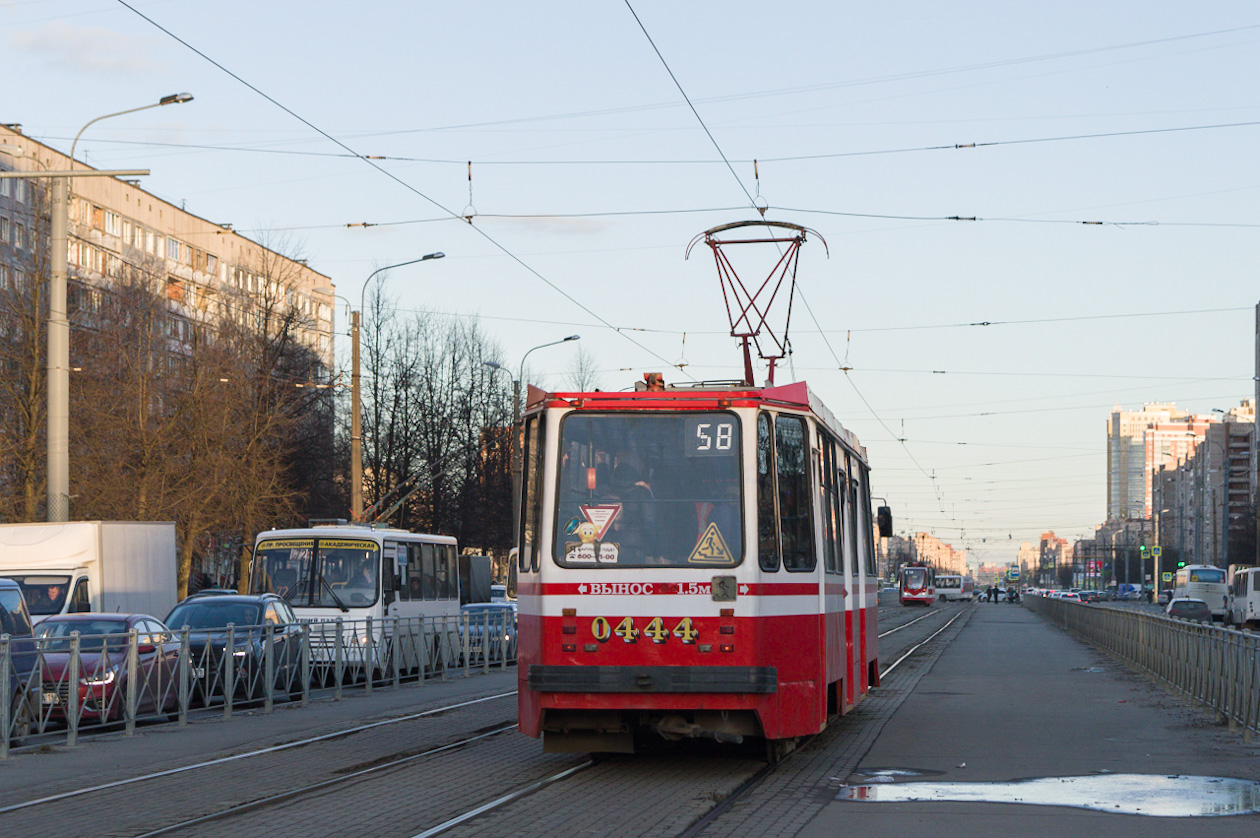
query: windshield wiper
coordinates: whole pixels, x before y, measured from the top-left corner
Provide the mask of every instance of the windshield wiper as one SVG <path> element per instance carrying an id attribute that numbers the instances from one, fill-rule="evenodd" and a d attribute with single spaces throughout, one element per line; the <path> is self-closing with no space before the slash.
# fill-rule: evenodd
<path id="1" fill-rule="evenodd" d="M 332 597 L 342 612 L 345 613 L 349 610 L 340 599 L 324 577 L 321 574 L 320 579 L 321 585 L 325 588 Z"/>

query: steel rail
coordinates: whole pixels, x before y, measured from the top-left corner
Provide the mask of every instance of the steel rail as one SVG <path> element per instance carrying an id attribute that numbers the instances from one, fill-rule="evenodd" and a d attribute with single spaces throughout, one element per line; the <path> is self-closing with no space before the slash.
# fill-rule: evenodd
<path id="1" fill-rule="evenodd" d="M 929 642 L 951 625 L 966 612 L 961 611 L 931 635 L 912 647 L 886 669 L 880 673 L 881 680 L 888 674 L 917 650 L 924 645 Z"/>
<path id="2" fill-rule="evenodd" d="M 494 809 L 541 789 L 548 785 L 566 778 L 595 764 L 593 759 L 543 779 L 480 806 L 463 814 L 450 819 L 418 834 L 412 838 L 429 838 L 468 821 L 486 812 Z"/>
<path id="3" fill-rule="evenodd" d="M 885 632 L 879 633 L 878 638 L 882 638 L 896 632 L 908 627 L 920 621 L 929 617 L 943 614 L 944 613 L 933 609 L 921 616 L 901 624 Z"/>
<path id="4" fill-rule="evenodd" d="M 760 769 L 742 783 L 727 797 L 685 830 L 679 834 L 678 838 L 693 838 L 703 832 L 718 818 L 733 807 L 739 799 L 757 786 L 777 768 L 801 751 L 815 737 L 811 736 L 804 740 L 798 748 L 777 763 L 768 764 Z M 961 610 L 943 626 L 935 631 L 924 640 L 912 647 L 895 662 L 881 673 L 881 679 L 917 650 L 941 633 L 966 612 Z M 930 615 L 929 613 L 910 622 L 916 622 Z"/>
<path id="5" fill-rule="evenodd" d="M 132 838 L 150 838 L 195 825 L 211 822 L 301 796 L 336 784 L 395 767 L 419 759 L 452 750 L 517 728 L 516 723 L 461 740 L 357 771 L 240 804 L 212 813 L 165 826 L 155 830 L 138 834 Z"/>
<path id="6" fill-rule="evenodd" d="M 381 727 L 426 717 L 498 699 L 517 696 L 516 690 L 461 702 L 420 712 L 352 727 L 252 751 L 116 781 L 105 783 L 0 807 L 0 815 L 36 806 L 130 785 L 154 779 L 181 774 L 203 768 L 300 747 L 317 742 L 338 738 Z"/>

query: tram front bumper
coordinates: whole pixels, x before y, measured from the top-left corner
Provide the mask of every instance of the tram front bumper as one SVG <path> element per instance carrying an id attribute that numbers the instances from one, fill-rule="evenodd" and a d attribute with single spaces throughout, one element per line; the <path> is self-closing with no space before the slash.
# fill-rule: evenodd
<path id="1" fill-rule="evenodd" d="M 590 666 L 533 664 L 528 667 L 527 682 L 530 689 L 538 692 L 569 693 L 722 693 L 771 694 L 778 692 L 777 667 L 731 666 Z"/>

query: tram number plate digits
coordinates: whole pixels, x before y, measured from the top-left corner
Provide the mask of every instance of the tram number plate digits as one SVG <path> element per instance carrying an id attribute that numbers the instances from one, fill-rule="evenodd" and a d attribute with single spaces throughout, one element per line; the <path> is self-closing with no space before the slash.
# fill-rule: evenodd
<path id="1" fill-rule="evenodd" d="M 695 643 L 700 633 L 690 617 L 684 617 L 670 630 L 661 617 L 652 618 L 643 629 L 637 628 L 633 617 L 624 617 L 614 629 L 611 623 L 606 617 L 595 617 L 591 624 L 592 634 L 596 640 L 602 643 L 608 642 L 614 634 L 630 645 L 636 643 L 641 633 L 655 644 L 666 644 L 671 635 L 684 644 L 690 645 Z"/>
<path id="2" fill-rule="evenodd" d="M 693 626 L 691 618 L 687 617 L 681 620 L 673 630 L 673 635 L 678 638 L 685 644 L 694 644 L 699 632 Z"/>
<path id="3" fill-rule="evenodd" d="M 624 617 L 615 630 L 615 634 L 623 639 L 624 642 L 631 644 L 636 643 L 640 632 L 635 626 L 632 617 Z"/>

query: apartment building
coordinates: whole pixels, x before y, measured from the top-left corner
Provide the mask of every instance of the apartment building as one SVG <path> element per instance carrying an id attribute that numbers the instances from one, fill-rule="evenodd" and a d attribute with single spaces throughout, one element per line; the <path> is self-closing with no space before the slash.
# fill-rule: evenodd
<path id="1" fill-rule="evenodd" d="M 192 324 L 209 316 L 251 317 L 261 305 L 299 313 L 297 334 L 302 343 L 321 359 L 326 370 L 332 370 L 334 309 L 331 278 L 233 231 L 231 224 L 211 222 L 144 191 L 137 183 L 106 177 L 83 177 L 71 182 L 68 238 L 68 312 L 87 320 L 113 282 L 128 272 L 139 271 L 161 283 L 171 304 L 170 335 L 175 341 L 186 335 Z M 47 184 L 39 180 L 0 179 L 0 289 L 13 288 L 45 261 L 48 236 Z M 11 171 L 70 170 L 70 157 L 21 133 L 18 125 L 0 126 L 0 169 Z M 75 169 L 91 169 L 79 163 Z"/>

